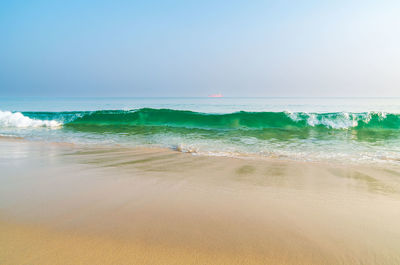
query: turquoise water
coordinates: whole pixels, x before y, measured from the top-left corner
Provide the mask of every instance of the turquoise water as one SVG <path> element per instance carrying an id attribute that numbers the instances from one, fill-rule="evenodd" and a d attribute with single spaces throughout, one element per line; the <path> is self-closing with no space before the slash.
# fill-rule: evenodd
<path id="1" fill-rule="evenodd" d="M 17 136 L 32 140 L 38 140 L 92 144 L 115 144 L 131 146 L 159 146 L 196 154 L 227 156 L 236 156 L 251 155 L 299 160 L 347 162 L 355 162 L 400 163 L 400 98 L 207 98 L 0 98 L 0 134 L 8 136 Z"/>

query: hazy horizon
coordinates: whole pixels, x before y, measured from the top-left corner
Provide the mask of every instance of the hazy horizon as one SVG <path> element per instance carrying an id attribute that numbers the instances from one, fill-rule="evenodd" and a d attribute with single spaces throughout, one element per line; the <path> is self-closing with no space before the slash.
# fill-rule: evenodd
<path id="1" fill-rule="evenodd" d="M 0 4 L 0 33 L 2 37 L 0 44 L 0 95 L 19 97 L 32 96 L 63 97 L 202 97 L 219 92 L 227 97 L 400 97 L 400 76 L 398 72 L 400 65 L 400 1 L 337 1 L 333 3 L 326 1 L 213 1 L 189 2 L 165 1 L 130 2 L 124 1 L 70 1 L 66 3 L 50 1 L 40 1 L 30 2 L 16 1 Z"/>

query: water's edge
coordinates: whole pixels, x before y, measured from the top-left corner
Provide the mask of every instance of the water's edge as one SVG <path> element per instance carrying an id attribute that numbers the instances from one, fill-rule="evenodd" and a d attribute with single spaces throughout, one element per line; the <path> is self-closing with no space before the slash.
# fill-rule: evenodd
<path id="1" fill-rule="evenodd" d="M 51 141 L 63 141 L 75 143 L 90 143 L 155 146 L 165 147 L 184 152 L 224 156 L 257 155 L 298 160 L 336 160 L 398 163 L 400 159 L 400 114 L 381 112 L 342 112 L 316 113 L 283 111 L 279 112 L 249 112 L 243 111 L 224 114 L 218 114 L 168 109 L 143 108 L 134 110 L 115 110 L 52 112 L 20 112 L 0 111 L 0 135 Z"/>

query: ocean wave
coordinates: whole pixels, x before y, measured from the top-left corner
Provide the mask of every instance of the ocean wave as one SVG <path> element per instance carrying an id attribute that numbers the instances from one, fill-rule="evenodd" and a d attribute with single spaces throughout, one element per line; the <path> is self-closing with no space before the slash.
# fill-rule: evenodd
<path id="1" fill-rule="evenodd" d="M 375 161 L 392 161 L 397 164 L 399 160 L 400 126 L 400 113 L 368 112 L 358 113 L 346 112 L 324 113 L 291 112 L 287 111 L 277 112 L 239 112 L 224 114 L 205 113 L 167 109 L 146 109 L 132 110 L 112 110 L 61 112 L 18 112 L 0 111 L 0 134 L 15 137 L 22 137 L 34 140 L 57 141 L 91 144 L 145 145 L 170 148 L 177 151 L 197 155 L 248 157 L 256 155 L 286 159 L 307 160 Z"/>
<path id="2" fill-rule="evenodd" d="M 33 119 L 23 115 L 23 114 L 19 112 L 1 111 L 0 112 L 0 127 L 5 127 L 26 128 L 48 127 L 53 128 L 59 127 L 63 124 L 59 122 L 54 120 L 47 120 Z"/>
<path id="3" fill-rule="evenodd" d="M 62 126 L 78 130 L 98 130 L 125 131 L 132 127 L 141 128 L 144 132 L 151 127 L 166 128 L 179 128 L 207 130 L 245 130 L 280 129 L 290 130 L 309 129 L 315 128 L 320 129 L 346 130 L 363 129 L 400 129 L 400 115 L 395 113 L 373 112 L 356 113 L 346 112 L 324 113 L 290 112 L 286 111 L 278 112 L 247 112 L 243 111 L 226 114 L 214 114 L 168 109 L 158 109 L 144 108 L 135 110 L 113 110 L 62 112 L 18 112 L 0 111 L 0 126 L 17 127 L 21 128 L 32 127 L 57 127 Z"/>
<path id="4" fill-rule="evenodd" d="M 102 126 L 113 127 L 118 126 L 122 127 L 137 126 L 158 126 L 179 127 L 203 129 L 220 129 L 224 130 L 241 129 L 265 129 L 269 128 L 292 129 L 313 128 L 345 130 L 366 128 L 373 129 L 400 129 L 400 115 L 380 112 L 351 113 L 347 112 L 326 113 L 286 112 L 246 112 L 244 111 L 226 114 L 213 114 L 167 109 L 152 109 L 147 108 L 138 110 L 126 111 L 119 110 L 111 111 L 98 111 L 87 113 L 65 124 L 72 127 L 85 126 Z"/>

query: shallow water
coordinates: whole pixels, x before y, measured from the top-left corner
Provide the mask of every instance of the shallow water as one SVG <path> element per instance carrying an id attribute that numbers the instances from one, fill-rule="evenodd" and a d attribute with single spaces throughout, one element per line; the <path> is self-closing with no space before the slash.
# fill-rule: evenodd
<path id="1" fill-rule="evenodd" d="M 166 147 L 185 152 L 222 156 L 234 156 L 253 155 L 298 160 L 324 161 L 328 160 L 343 163 L 385 163 L 398 164 L 400 160 L 400 98 L 211 98 L 0 98 L 0 135 L 17 136 L 35 140 L 96 144 L 116 144 L 128 146 L 155 146 Z"/>

